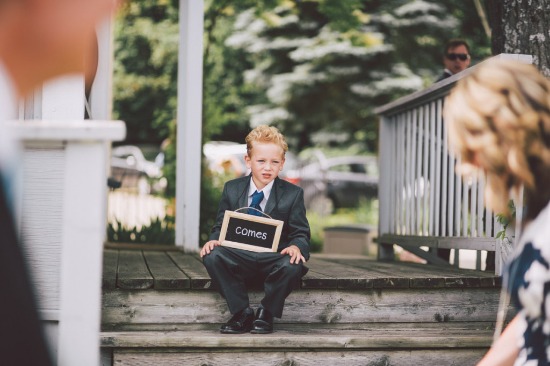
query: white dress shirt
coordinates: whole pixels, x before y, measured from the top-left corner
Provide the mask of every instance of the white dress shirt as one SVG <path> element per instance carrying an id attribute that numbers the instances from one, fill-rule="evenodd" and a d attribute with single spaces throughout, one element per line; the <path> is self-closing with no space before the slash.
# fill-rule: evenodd
<path id="1" fill-rule="evenodd" d="M 262 190 L 258 190 L 252 178 L 251 177 L 250 182 L 248 197 L 248 206 L 250 206 L 252 200 L 252 196 L 256 191 L 260 192 L 260 191 L 264 193 L 264 197 L 260 204 L 262 211 L 265 211 L 265 207 L 270 195 L 274 182 L 274 180 L 265 186 Z"/>

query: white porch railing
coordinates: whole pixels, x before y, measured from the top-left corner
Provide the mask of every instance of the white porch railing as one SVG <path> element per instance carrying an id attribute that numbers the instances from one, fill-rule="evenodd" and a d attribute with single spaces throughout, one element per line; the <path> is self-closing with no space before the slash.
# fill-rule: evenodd
<path id="1" fill-rule="evenodd" d="M 36 292 L 39 312 L 52 353 L 57 365 L 84 365 L 97 366 L 100 362 L 99 333 L 100 329 L 102 256 L 105 233 L 107 186 L 107 159 L 110 142 L 124 139 L 126 132 L 124 123 L 119 121 L 63 121 L 20 121 L 6 122 L 6 126 L 23 147 L 21 162 L 22 167 L 19 190 L 15 201 L 18 231 L 22 239 L 25 256 L 31 270 L 31 275 Z"/>
<path id="2" fill-rule="evenodd" d="M 481 269 L 481 251 L 496 251 L 495 272 L 500 275 L 503 261 L 511 248 L 494 237 L 502 228 L 495 219 L 495 214 L 484 207 L 484 176 L 480 175 L 465 181 L 455 172 L 457 157 L 449 151 L 447 129 L 442 117 L 443 101 L 455 83 L 473 70 L 475 66 L 425 89 L 376 109 L 381 118 L 380 128 L 379 239 L 380 246 L 379 259 L 386 260 L 394 258 L 393 243 L 435 264 L 449 264 L 435 254 L 437 248 L 455 249 L 454 263 L 458 264 L 459 249 L 472 249 L 477 251 L 476 268 Z M 530 63 L 531 55 L 500 55 L 496 57 L 513 59 Z M 434 249 L 428 252 L 419 247 Z"/>

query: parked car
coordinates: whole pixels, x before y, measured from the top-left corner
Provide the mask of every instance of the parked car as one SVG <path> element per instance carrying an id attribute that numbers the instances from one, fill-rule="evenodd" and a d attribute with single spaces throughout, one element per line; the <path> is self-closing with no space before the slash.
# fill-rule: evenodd
<path id="1" fill-rule="evenodd" d="M 346 156 L 327 158 L 319 151 L 315 156 L 315 160 L 305 164 L 300 168 L 291 170 L 286 176 L 287 180 L 301 186 L 304 190 L 304 198 L 307 209 L 323 214 L 328 214 L 339 208 L 356 207 L 362 198 L 371 199 L 378 198 L 378 168 L 376 156 Z"/>
<path id="2" fill-rule="evenodd" d="M 222 141 L 211 141 L 204 144 L 203 148 L 203 152 L 207 160 L 208 168 L 213 172 L 219 174 L 228 175 L 231 177 L 239 177 L 250 174 L 250 171 L 246 165 L 244 157 L 247 152 L 246 144 L 239 144 L 234 142 Z M 287 152 L 285 156 L 285 162 L 283 171 L 279 172 L 282 179 L 286 178 L 286 172 L 295 169 L 297 165 L 297 157 L 291 152 Z"/>
<path id="3" fill-rule="evenodd" d="M 140 193 L 150 193 L 153 191 L 159 192 L 166 187 L 166 178 L 163 177 L 162 166 L 146 159 L 143 154 L 142 150 L 138 146 L 130 145 L 121 145 L 113 148 L 111 154 L 111 179 L 120 183 L 121 188 L 135 189 Z"/>
<path id="4" fill-rule="evenodd" d="M 211 172 L 222 175 L 227 175 L 231 177 L 238 177 L 246 175 L 248 172 L 244 158 L 246 151 L 246 144 L 239 144 L 234 142 L 224 141 L 211 141 L 204 144 L 203 148 L 203 152 L 206 158 L 208 167 Z"/>

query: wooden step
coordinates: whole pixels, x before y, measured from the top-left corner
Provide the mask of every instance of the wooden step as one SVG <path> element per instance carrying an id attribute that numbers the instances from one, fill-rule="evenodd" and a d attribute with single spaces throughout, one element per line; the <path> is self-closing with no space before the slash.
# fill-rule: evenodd
<path id="1" fill-rule="evenodd" d="M 339 290 L 297 290 L 287 298 L 281 322 L 320 323 L 391 322 L 428 322 L 495 321 L 498 304 L 498 291 L 478 288 L 469 290 L 450 288 L 443 289 L 403 290 L 366 290 L 361 291 Z M 152 325 L 164 325 L 170 329 L 175 329 L 179 324 L 200 323 L 224 323 L 230 316 L 225 302 L 217 293 L 200 291 L 140 291 L 120 293 L 116 291 L 103 293 L 103 329 L 147 329 Z M 264 294 L 255 291 L 251 296 L 251 306 L 256 307 Z"/>
<path id="2" fill-rule="evenodd" d="M 492 323 L 455 322 L 451 323 L 362 323 L 330 325 L 326 324 L 278 324 L 274 333 L 266 335 L 254 335 L 249 333 L 240 335 L 225 335 L 219 333 L 217 325 L 188 325 L 177 331 L 143 331 L 103 332 L 101 339 L 103 350 L 109 353 L 115 365 L 240 365 L 397 365 L 471 365 L 476 363 L 489 348 L 492 338 Z"/>
<path id="3" fill-rule="evenodd" d="M 495 321 L 498 304 L 500 278 L 490 273 L 402 262 L 390 263 L 379 262 L 363 257 L 342 258 L 313 256 L 307 264 L 310 270 L 303 279 L 300 287 L 288 297 L 281 322 L 306 323 L 311 324 L 397 322 L 430 322 Z M 225 302 L 212 286 L 212 282 L 199 258 L 179 252 L 160 252 L 116 250 L 106 250 L 103 284 L 103 330 L 168 329 L 175 330 L 186 324 L 206 323 L 215 324 L 223 323 L 229 316 Z M 260 291 L 252 291 L 250 298 L 252 306 L 257 306 L 263 295 Z"/>

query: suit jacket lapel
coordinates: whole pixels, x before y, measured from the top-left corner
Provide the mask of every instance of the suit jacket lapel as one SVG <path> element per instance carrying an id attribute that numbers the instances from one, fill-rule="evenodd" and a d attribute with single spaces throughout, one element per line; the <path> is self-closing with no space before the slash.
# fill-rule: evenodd
<path id="1" fill-rule="evenodd" d="M 248 205 L 248 192 L 250 183 L 251 175 L 250 176 L 249 174 L 248 179 L 243 179 L 241 184 L 239 184 L 237 190 L 236 194 L 240 195 L 238 201 L 238 207 L 234 208 L 237 209 L 249 206 Z M 246 210 L 242 210 L 241 213 L 246 213 Z"/>
<path id="2" fill-rule="evenodd" d="M 273 210 L 276 206 L 280 198 L 281 197 L 282 197 L 284 193 L 283 192 L 284 188 L 278 176 L 275 180 L 273 187 L 268 200 L 266 204 L 265 211 L 266 214 L 270 215 Z"/>

